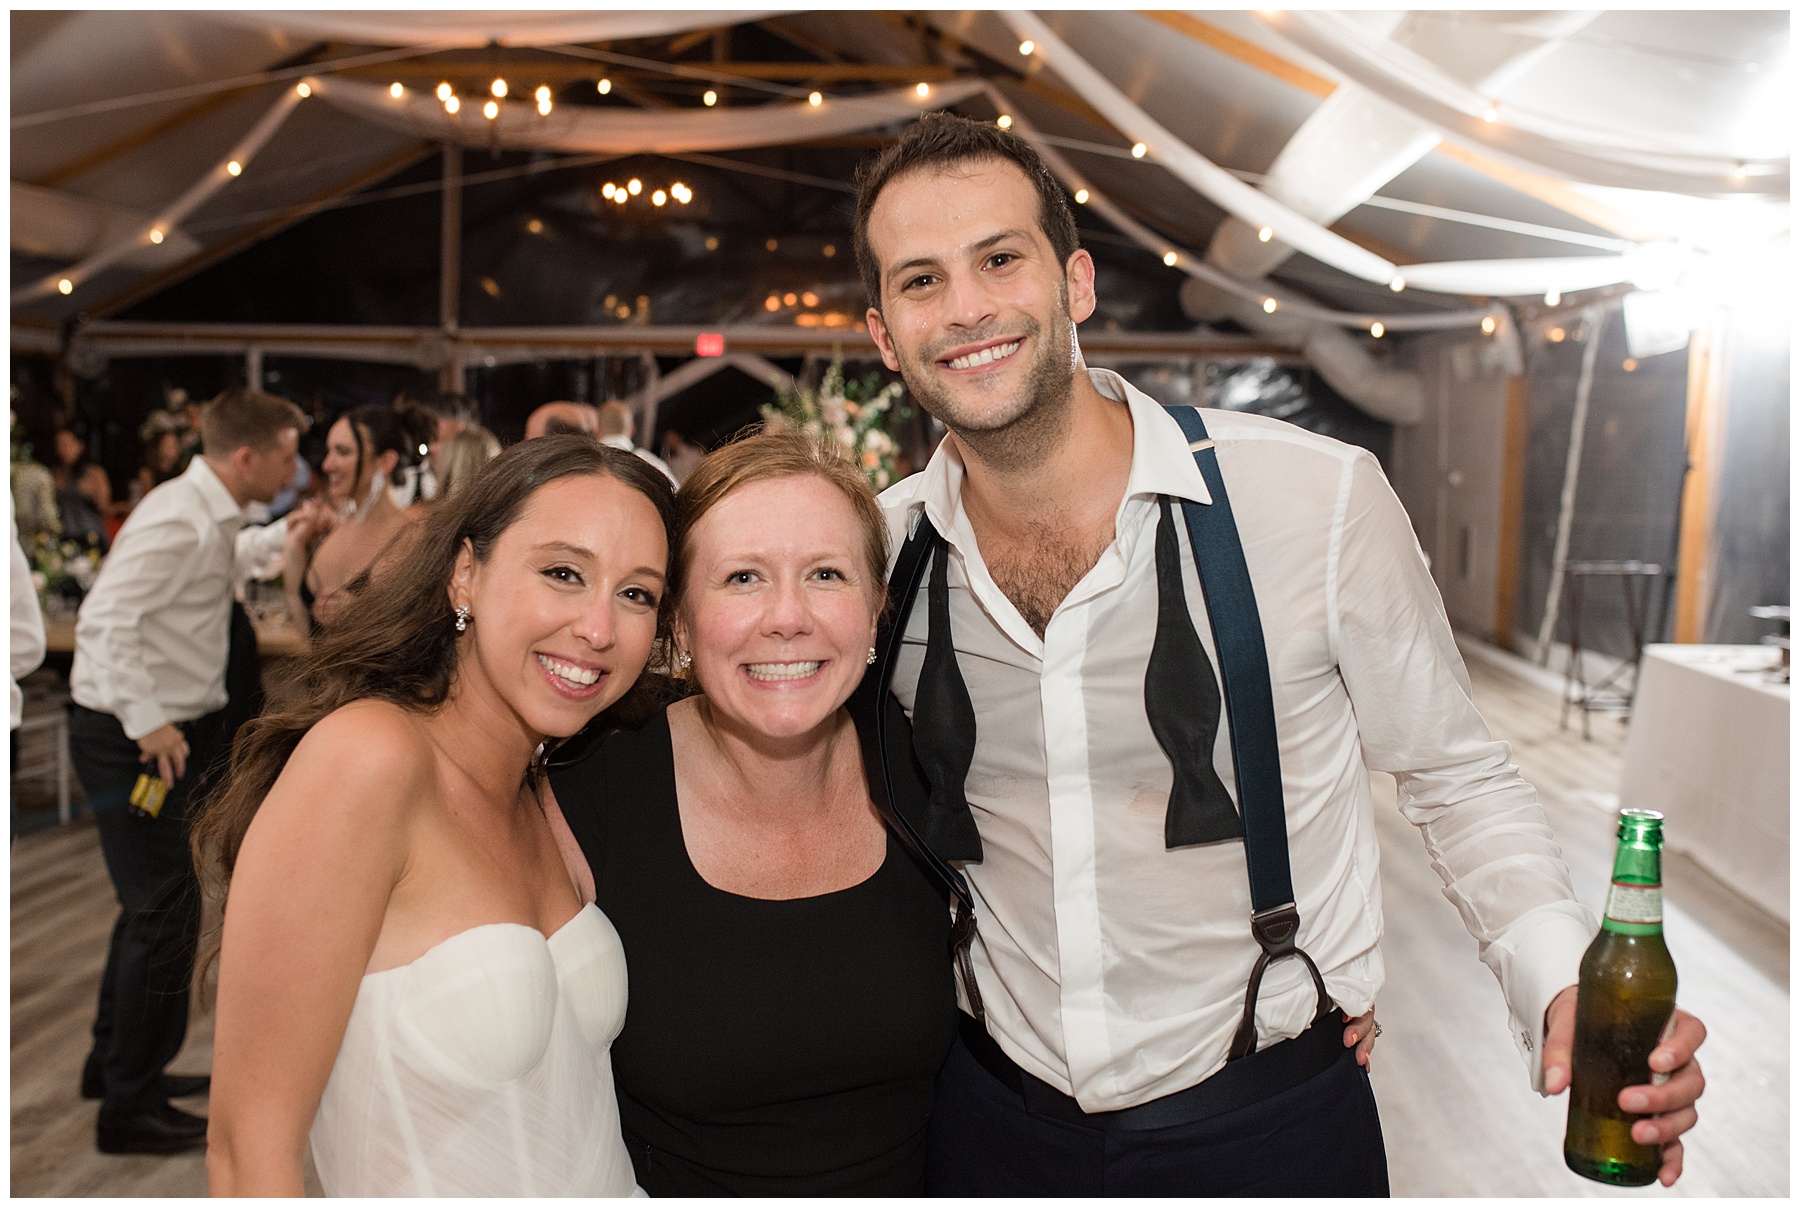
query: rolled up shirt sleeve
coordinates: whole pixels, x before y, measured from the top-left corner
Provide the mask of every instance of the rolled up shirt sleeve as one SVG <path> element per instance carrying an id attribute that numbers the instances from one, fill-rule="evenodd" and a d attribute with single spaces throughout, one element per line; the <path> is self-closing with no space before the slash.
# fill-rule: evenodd
<path id="1" fill-rule="evenodd" d="M 80 611 L 77 622 L 77 643 L 81 657 L 93 659 L 92 674 L 82 677 L 89 693 L 100 696 L 99 708 L 117 717 L 127 737 L 136 741 L 172 720 L 157 697 L 155 680 L 146 665 L 143 628 L 145 618 L 175 602 L 191 563 L 201 554 L 204 539 L 197 525 L 208 521 L 170 515 L 134 529 L 131 541 L 119 541 L 105 562 L 100 577 Z"/>
<path id="2" fill-rule="evenodd" d="M 1395 775 L 1401 811 L 1418 828 L 1448 897 L 1477 943 L 1479 957 L 1496 975 L 1509 1008 L 1513 1040 L 1526 1063 L 1533 1088 L 1541 1092 L 1544 1013 L 1555 994 L 1577 980 L 1580 960 L 1596 929 L 1596 919 L 1576 900 L 1567 865 L 1533 788 L 1522 779 L 1508 744 L 1494 738 L 1473 703 L 1471 686 L 1437 591 L 1406 515 L 1373 457 L 1363 453 L 1351 467 L 1336 565 L 1333 641 L 1369 767 Z"/>

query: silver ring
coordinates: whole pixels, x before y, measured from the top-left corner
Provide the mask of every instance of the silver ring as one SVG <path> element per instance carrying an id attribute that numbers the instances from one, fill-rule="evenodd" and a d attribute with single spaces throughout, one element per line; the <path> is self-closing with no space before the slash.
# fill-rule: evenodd
<path id="1" fill-rule="evenodd" d="M 1379 1021 L 1374 1022 L 1373 1036 L 1378 1038 L 1382 1035 L 1383 1029 Z"/>

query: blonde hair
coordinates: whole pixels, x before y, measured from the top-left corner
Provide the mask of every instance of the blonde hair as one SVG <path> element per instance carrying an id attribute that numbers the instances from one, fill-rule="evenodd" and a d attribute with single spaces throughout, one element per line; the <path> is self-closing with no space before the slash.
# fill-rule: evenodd
<path id="1" fill-rule="evenodd" d="M 794 477 L 817 477 L 837 489 L 849 502 L 862 531 L 866 569 L 878 599 L 884 600 L 888 553 L 887 526 L 880 507 L 864 475 L 830 444 L 795 430 L 781 430 L 745 436 L 709 454 L 685 481 L 676 496 L 679 536 L 674 561 L 684 591 L 694 551 L 693 535 L 701 518 L 736 490 L 755 482 Z"/>
<path id="2" fill-rule="evenodd" d="M 493 433 L 478 425 L 467 425 L 445 443 L 438 469 L 438 500 L 448 499 L 453 491 L 465 485 L 476 472 L 501 453 L 501 445 Z"/>

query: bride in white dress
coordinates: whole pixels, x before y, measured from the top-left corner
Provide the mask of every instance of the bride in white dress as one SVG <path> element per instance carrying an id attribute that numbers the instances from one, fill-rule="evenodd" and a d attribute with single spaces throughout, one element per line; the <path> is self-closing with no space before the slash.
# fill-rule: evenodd
<path id="1" fill-rule="evenodd" d="M 640 459 L 573 435 L 516 445 L 428 517 L 414 549 L 353 601 L 303 665 L 295 703 L 256 721 L 237 742 L 230 775 L 194 826 L 196 865 L 219 888 L 229 887 L 221 939 L 208 1162 L 211 1193 L 299 1195 L 308 1140 L 327 1195 L 628 1195 L 637 1191 L 618 1123 L 608 1047 L 624 1021 L 627 986 L 622 947 L 608 920 L 581 892 L 583 859 L 559 817 L 542 812 L 535 798 L 545 743 L 575 734 L 607 707 L 624 709 L 661 628 L 674 504 L 664 478 Z"/>

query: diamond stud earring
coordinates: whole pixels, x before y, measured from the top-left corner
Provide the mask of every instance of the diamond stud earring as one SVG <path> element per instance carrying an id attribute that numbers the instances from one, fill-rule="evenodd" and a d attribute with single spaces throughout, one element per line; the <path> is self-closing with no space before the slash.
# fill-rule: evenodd
<path id="1" fill-rule="evenodd" d="M 872 665 L 876 662 L 878 657 L 876 648 L 872 646 L 869 649 L 866 661 L 868 665 Z"/>

